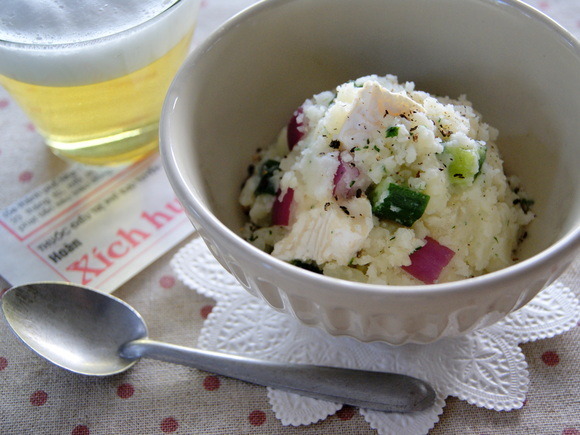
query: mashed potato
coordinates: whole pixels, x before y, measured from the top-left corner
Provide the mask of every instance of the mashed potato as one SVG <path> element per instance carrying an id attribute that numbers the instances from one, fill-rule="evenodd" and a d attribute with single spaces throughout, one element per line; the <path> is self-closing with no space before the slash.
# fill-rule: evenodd
<path id="1" fill-rule="evenodd" d="M 495 142 L 497 131 L 486 124 L 463 96 L 456 100 L 434 96 L 414 89 L 413 82 L 399 84 L 395 76 L 380 77 L 373 75 L 354 80 L 309 98 L 295 113 L 274 144 L 258 151 L 240 196 L 240 203 L 248 211 L 249 221 L 243 230 L 243 236 L 258 247 L 278 258 L 322 274 L 350 280 L 379 284 L 405 285 L 453 281 L 484 274 L 514 263 L 514 251 L 533 215 L 515 180 L 506 178 Z"/>

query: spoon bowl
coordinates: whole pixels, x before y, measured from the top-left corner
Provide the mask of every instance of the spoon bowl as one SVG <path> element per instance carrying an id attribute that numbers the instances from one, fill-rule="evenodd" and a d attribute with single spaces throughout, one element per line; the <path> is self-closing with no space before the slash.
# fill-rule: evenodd
<path id="1" fill-rule="evenodd" d="M 28 347 L 54 364 L 73 372 L 86 375 L 103 376 L 113 375 L 125 371 L 137 362 L 137 359 L 124 358 L 118 352 L 123 344 L 139 339 L 147 337 L 148 333 L 146 324 L 140 314 L 129 305 L 115 297 L 86 287 L 56 282 L 40 282 L 17 287 L 7 292 L 1 301 L 5 316 L 13 331 Z"/>
<path id="2" fill-rule="evenodd" d="M 14 287 L 6 292 L 2 299 L 2 307 L 6 318 L 13 331 L 28 347 L 47 360 L 70 371 L 84 375 L 107 376 L 125 371 L 143 356 L 168 362 L 186 365 L 210 372 L 310 397 L 382 411 L 409 412 L 424 410 L 434 403 L 436 393 L 426 382 L 406 375 L 332 367 L 274 362 L 173 345 L 149 339 L 146 324 L 140 315 L 130 305 L 115 297 L 90 288 L 67 283 L 51 282 L 40 282 Z"/>

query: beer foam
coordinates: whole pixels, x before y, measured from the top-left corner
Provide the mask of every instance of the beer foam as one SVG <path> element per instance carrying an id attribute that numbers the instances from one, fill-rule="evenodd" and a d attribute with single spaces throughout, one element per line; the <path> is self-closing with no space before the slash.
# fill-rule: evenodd
<path id="1" fill-rule="evenodd" d="M 77 0 L 2 0 L 0 11 L 0 74 L 20 81 L 49 86 L 67 86 L 88 84 L 108 80 L 140 69 L 166 53 L 192 29 L 196 20 L 199 0 L 86 0 L 81 2 Z"/>

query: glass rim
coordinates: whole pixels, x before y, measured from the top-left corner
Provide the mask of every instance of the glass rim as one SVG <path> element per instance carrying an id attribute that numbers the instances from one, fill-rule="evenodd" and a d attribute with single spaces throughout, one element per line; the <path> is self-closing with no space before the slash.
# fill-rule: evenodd
<path id="1" fill-rule="evenodd" d="M 19 42 L 15 41 L 11 41 L 0 38 L 0 46 L 11 47 L 28 50 L 43 50 L 68 49 L 81 47 L 88 44 L 92 44 L 98 41 L 107 41 L 118 37 L 121 35 L 135 32 L 140 28 L 145 27 L 156 21 L 160 20 L 171 11 L 180 5 L 189 1 L 198 2 L 201 0 L 175 0 L 170 5 L 153 16 L 147 19 L 125 29 L 101 36 L 73 42 L 56 43 L 52 44 L 48 43 Z"/>

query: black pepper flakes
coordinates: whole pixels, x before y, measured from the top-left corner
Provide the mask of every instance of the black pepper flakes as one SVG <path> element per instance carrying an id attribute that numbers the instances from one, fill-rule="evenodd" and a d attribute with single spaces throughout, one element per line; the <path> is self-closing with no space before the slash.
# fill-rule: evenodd
<path id="1" fill-rule="evenodd" d="M 341 145 L 341 142 L 338 140 L 332 140 L 329 145 L 331 148 L 335 149 L 339 149 Z"/>
<path id="2" fill-rule="evenodd" d="M 340 206 L 341 210 L 347 215 L 350 216 L 350 213 L 347 207 L 345 206 Z"/>

